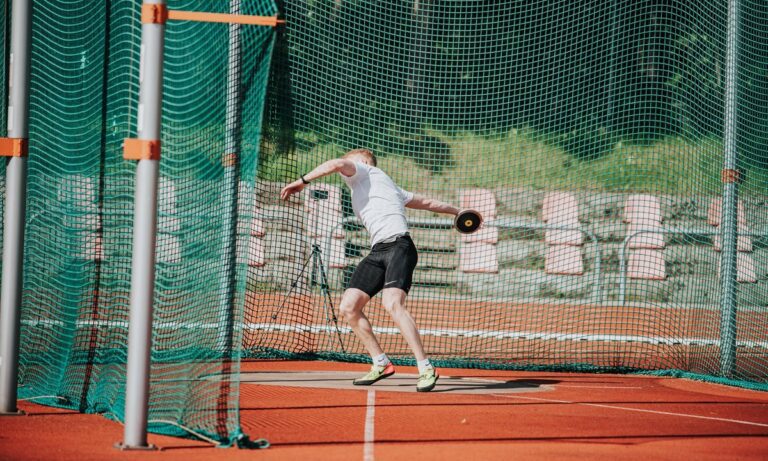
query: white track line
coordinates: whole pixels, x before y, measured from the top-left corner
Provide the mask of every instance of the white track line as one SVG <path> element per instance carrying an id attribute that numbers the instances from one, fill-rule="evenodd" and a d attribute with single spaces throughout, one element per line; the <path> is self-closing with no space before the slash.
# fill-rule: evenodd
<path id="1" fill-rule="evenodd" d="M 531 331 L 494 330 L 443 329 L 428 329 L 420 329 L 421 336 L 476 338 L 568 341 L 577 342 L 621 342 L 660 345 L 709 346 L 720 347 L 720 340 L 715 338 L 663 337 L 628 335 L 566 333 Z M 320 333 L 335 334 L 336 330 L 333 326 L 323 324 L 303 325 L 290 325 L 275 323 L 240 323 L 235 326 L 243 330 L 256 331 L 298 333 Z M 155 322 L 152 327 L 159 330 L 186 329 L 220 330 L 221 324 L 213 322 Z M 79 320 L 73 323 L 77 327 L 86 327 L 93 326 L 111 328 L 128 328 L 128 321 Z M 72 323 L 59 320 L 38 319 L 36 320 L 22 320 L 23 325 L 35 327 L 47 326 L 66 327 L 71 328 Z M 768 341 L 737 341 L 737 347 L 768 349 Z M 400 335 L 398 328 L 374 327 L 374 333 L 381 335 Z M 343 334 L 352 334 L 351 327 L 339 326 L 339 332 Z"/>
<path id="2" fill-rule="evenodd" d="M 621 386 L 599 385 L 565 385 L 559 384 L 548 385 L 544 384 L 539 386 L 539 389 L 550 391 L 556 390 L 556 388 L 564 387 L 569 388 L 577 388 L 600 389 L 643 389 L 639 386 Z M 486 378 L 472 377 L 471 380 L 498 384 L 502 384 L 506 382 L 502 380 Z M 522 382 L 526 381 L 523 377 Z"/>
<path id="3" fill-rule="evenodd" d="M 557 384 L 556 387 L 574 388 L 597 389 L 643 389 L 639 386 L 614 386 L 592 385 L 567 385 Z"/>
<path id="4" fill-rule="evenodd" d="M 495 396 L 505 398 L 529 400 L 556 403 L 570 404 L 574 405 L 603 408 L 628 411 L 674 416 L 723 422 L 762 427 L 768 427 L 768 424 L 749 421 L 731 419 L 705 416 L 683 413 L 668 412 L 664 411 L 642 409 L 636 408 L 602 404 L 578 402 L 563 400 L 518 396 L 505 394 L 491 394 Z"/>
<path id="5" fill-rule="evenodd" d="M 365 421 L 364 438 L 364 444 L 363 461 L 374 461 L 374 428 L 375 406 L 375 390 L 369 389 L 367 396 L 367 405 Z"/>

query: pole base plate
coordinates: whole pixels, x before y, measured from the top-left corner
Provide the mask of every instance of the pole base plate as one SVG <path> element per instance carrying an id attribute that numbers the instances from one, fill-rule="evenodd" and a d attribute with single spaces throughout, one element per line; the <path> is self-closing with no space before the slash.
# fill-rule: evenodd
<path id="1" fill-rule="evenodd" d="M 145 446 L 137 446 L 127 445 L 122 442 L 117 442 L 119 443 L 115 443 L 114 447 L 122 451 L 151 451 L 158 450 L 157 446 L 153 445 L 154 444 L 149 444 Z"/>
<path id="2" fill-rule="evenodd" d="M 0 412 L 0 416 L 26 416 L 27 414 L 25 411 L 21 410 L 17 410 L 13 412 Z"/>

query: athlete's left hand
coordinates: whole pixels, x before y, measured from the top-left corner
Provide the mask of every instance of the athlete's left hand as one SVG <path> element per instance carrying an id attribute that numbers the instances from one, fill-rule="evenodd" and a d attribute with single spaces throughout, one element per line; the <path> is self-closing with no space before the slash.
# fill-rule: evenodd
<path id="1" fill-rule="evenodd" d="M 305 185 L 301 180 L 297 180 L 284 187 L 281 191 L 280 195 L 281 199 L 286 200 L 292 195 L 300 192 L 304 189 Z"/>

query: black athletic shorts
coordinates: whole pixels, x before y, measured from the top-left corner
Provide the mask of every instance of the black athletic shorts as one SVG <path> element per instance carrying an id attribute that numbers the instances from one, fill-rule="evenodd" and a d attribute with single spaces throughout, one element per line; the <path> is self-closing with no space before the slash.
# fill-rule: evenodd
<path id="1" fill-rule="evenodd" d="M 368 256 L 361 261 L 353 273 L 350 281 L 349 288 L 356 288 L 361 290 L 372 297 L 384 288 L 399 288 L 408 293 L 412 283 L 412 275 L 418 260 L 417 250 L 409 235 L 399 237 L 393 242 L 379 243 L 374 246 Z"/>

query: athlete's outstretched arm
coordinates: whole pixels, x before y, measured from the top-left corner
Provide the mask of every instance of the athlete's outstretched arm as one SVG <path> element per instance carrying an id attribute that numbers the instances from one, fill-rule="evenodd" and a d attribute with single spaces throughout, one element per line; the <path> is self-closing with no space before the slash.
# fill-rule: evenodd
<path id="1" fill-rule="evenodd" d="M 356 172 L 356 167 L 353 161 L 341 158 L 327 161 L 319 165 L 308 173 L 303 175 L 304 179 L 308 182 L 338 172 L 346 176 L 353 176 Z M 284 201 L 294 194 L 302 191 L 306 185 L 302 179 L 299 179 L 289 184 L 282 189 L 280 195 Z"/>
<path id="2" fill-rule="evenodd" d="M 433 198 L 426 197 L 415 193 L 413 197 L 406 205 L 406 207 L 416 209 L 426 210 L 438 213 L 450 214 L 455 216 L 460 212 L 459 208 Z"/>

